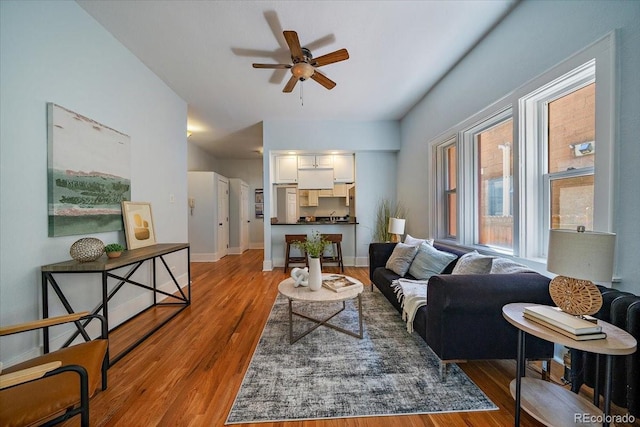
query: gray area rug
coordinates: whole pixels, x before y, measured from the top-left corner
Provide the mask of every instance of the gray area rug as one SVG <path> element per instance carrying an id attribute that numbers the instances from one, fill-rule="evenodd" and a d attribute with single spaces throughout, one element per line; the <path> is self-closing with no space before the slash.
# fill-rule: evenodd
<path id="1" fill-rule="evenodd" d="M 497 408 L 457 365 L 450 365 L 445 383 L 441 381 L 439 375 L 439 361 L 426 344 L 416 333 L 409 334 L 399 314 L 380 292 L 371 292 L 365 288 L 363 295 L 364 339 L 355 338 L 322 326 L 292 345 L 289 344 L 288 305 L 286 298 L 278 296 L 229 415 L 226 424 L 329 418 L 338 418 L 446 412 L 497 410 Z M 335 324 L 353 331 L 358 331 L 357 300 L 347 301 L 347 309 L 330 321 Z M 337 311 L 342 303 L 324 304 L 294 303 L 294 310 L 318 318 Z M 294 315 L 294 332 L 297 336 L 314 323 Z"/>

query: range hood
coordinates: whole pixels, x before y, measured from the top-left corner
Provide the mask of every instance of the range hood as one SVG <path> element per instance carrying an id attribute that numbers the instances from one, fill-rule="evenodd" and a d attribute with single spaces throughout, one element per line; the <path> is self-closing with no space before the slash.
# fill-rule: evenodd
<path id="1" fill-rule="evenodd" d="M 334 185 L 333 169 L 298 169 L 298 189 L 333 189 Z"/>

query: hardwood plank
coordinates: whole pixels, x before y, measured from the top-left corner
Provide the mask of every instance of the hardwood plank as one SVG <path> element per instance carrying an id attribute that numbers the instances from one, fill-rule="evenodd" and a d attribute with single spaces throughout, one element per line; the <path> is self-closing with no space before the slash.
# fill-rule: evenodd
<path id="1" fill-rule="evenodd" d="M 91 401 L 91 426 L 222 426 L 226 419 L 276 297 L 278 283 L 286 277 L 281 267 L 271 272 L 262 272 L 263 251 L 251 250 L 241 255 L 227 256 L 215 263 L 192 263 L 192 305 L 109 369 L 109 389 L 96 394 Z M 500 409 L 495 411 L 442 414 L 358 418 L 247 424 L 242 427 L 384 427 L 394 425 L 423 427 L 466 426 L 513 426 L 514 403 L 509 392 L 509 384 L 515 374 L 515 361 L 475 361 L 459 365 Z M 117 329 L 111 337 L 111 345 L 116 346 L 147 329 L 154 318 L 162 318 L 161 314 L 149 312 L 140 322 L 134 321 Z M 368 268 L 345 267 L 345 273 L 369 285 Z M 529 427 L 542 425 L 523 412 L 520 426 Z M 80 425 L 78 418 L 63 424 L 70 427 Z M 322 271 L 338 273 L 338 267 L 327 267 Z M 535 371 L 528 374 L 539 377 Z M 368 285 L 364 292 L 370 292 Z"/>

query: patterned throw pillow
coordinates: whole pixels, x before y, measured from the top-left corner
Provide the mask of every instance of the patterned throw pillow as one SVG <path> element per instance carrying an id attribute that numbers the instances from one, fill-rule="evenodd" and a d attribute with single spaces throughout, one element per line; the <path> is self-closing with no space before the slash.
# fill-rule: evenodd
<path id="1" fill-rule="evenodd" d="M 426 242 L 424 242 L 419 246 L 418 251 L 409 268 L 409 274 L 415 278 L 421 280 L 428 280 L 431 276 L 439 274 L 454 260 L 458 257 L 451 253 L 439 250 Z"/>
<path id="2" fill-rule="evenodd" d="M 475 251 L 462 255 L 456 264 L 451 274 L 489 274 L 491 270 L 494 257 L 482 255 Z"/>
<path id="3" fill-rule="evenodd" d="M 402 243 L 398 243 L 395 247 L 385 266 L 388 269 L 403 277 L 407 272 L 418 250 L 418 246 L 413 246 Z"/>

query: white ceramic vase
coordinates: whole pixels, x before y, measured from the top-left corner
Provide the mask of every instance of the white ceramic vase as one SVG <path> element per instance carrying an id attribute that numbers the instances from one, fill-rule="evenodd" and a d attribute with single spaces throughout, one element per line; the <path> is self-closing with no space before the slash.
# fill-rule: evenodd
<path id="1" fill-rule="evenodd" d="M 322 275 L 320 262 L 320 258 L 315 258 L 309 257 L 308 259 L 309 265 L 309 269 L 308 286 L 311 291 L 317 291 L 321 288 L 322 284 Z"/>

